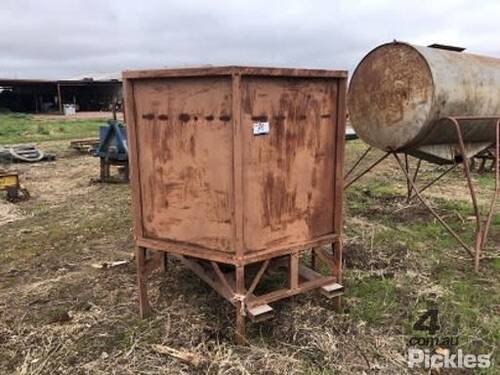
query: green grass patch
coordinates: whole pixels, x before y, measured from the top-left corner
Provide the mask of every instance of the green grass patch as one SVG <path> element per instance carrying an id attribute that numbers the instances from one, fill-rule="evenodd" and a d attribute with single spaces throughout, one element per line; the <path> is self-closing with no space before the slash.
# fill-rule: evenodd
<path id="1" fill-rule="evenodd" d="M 358 271 L 351 276 L 350 270 L 346 269 L 346 292 L 351 301 L 350 315 L 355 319 L 363 320 L 371 327 L 393 327 L 400 330 L 407 337 L 428 337 L 428 333 L 415 330 L 413 325 L 428 308 L 438 309 L 440 330 L 434 335 L 440 337 L 458 337 L 458 347 L 469 353 L 479 354 L 492 352 L 500 341 L 500 318 L 494 311 L 500 304 L 500 296 L 496 282 L 500 263 L 498 259 L 482 263 L 481 272 L 476 274 L 465 253 L 460 253 L 460 245 L 422 205 L 417 203 L 405 209 L 404 190 L 393 181 L 381 181 L 377 178 L 347 189 L 346 205 L 349 214 L 363 219 L 372 224 L 379 224 L 373 234 L 372 245 L 365 242 L 364 246 L 373 246 L 375 256 L 388 257 L 396 246 L 407 248 L 418 268 L 413 270 L 427 275 L 423 277 L 399 274 L 397 278 L 383 278 L 376 276 L 363 276 Z M 430 198 L 431 204 L 454 230 L 472 247 L 475 227 L 474 213 L 470 201 Z M 487 249 L 497 248 L 500 229 L 500 213 L 493 216 Z M 363 238 L 369 235 L 354 226 L 346 229 L 348 237 Z M 491 176 L 483 175 L 475 177 L 482 188 L 493 188 Z M 464 259 L 448 255 L 457 251 Z M 498 362 L 499 354 L 497 349 L 493 354 L 494 360 Z M 486 204 L 481 209 L 484 216 L 488 208 Z M 368 252 L 357 257 L 373 256 Z"/>
<path id="2" fill-rule="evenodd" d="M 474 177 L 475 182 L 476 181 L 477 185 L 484 189 L 490 190 L 493 191 L 495 186 L 495 181 L 494 172 L 490 172 L 492 173 L 487 173 L 476 175 Z"/>
<path id="3" fill-rule="evenodd" d="M 355 308 L 351 311 L 351 315 L 366 322 L 370 325 L 376 326 L 380 326 L 392 320 L 394 313 L 398 310 L 397 291 L 397 287 L 393 279 L 384 279 L 366 278 L 361 280 L 354 280 L 348 284 L 347 292 L 347 296 L 356 298 L 359 302 L 355 304 Z"/>
<path id="4" fill-rule="evenodd" d="M 5 114 L 0 114 L 0 144 L 9 144 L 29 142 L 36 142 L 54 140 L 60 140 L 93 137 L 97 137 L 98 127 L 104 124 L 104 120 L 68 120 L 61 117 L 61 119 L 49 119 L 37 118 L 32 115 L 21 113 L 9 113 Z"/>
<path id="5" fill-rule="evenodd" d="M 499 270 L 500 272 L 500 259 L 496 258 L 498 259 L 495 259 L 490 263 L 492 268 L 498 272 Z"/>
<path id="6" fill-rule="evenodd" d="M 394 184 L 389 183 L 385 181 L 374 180 L 368 185 L 355 185 L 346 190 L 345 202 L 352 215 L 364 215 L 368 213 L 373 214 L 373 212 L 370 212 L 371 208 L 382 200 L 399 196 L 396 192 L 397 190 Z"/>

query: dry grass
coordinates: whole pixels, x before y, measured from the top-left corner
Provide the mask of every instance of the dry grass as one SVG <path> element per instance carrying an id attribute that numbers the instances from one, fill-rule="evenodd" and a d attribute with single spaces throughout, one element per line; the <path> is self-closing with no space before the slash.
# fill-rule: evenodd
<path id="1" fill-rule="evenodd" d="M 94 269 L 91 264 L 129 259 L 133 246 L 129 210 L 130 200 L 128 186 L 90 184 L 89 179 L 98 175 L 98 159 L 74 154 L 66 149 L 67 142 L 56 142 L 43 145 L 58 152 L 59 158 L 56 162 L 17 166 L 34 199 L 16 205 L 12 212 L 17 220 L 0 223 L 0 374 L 311 374 L 395 374 L 416 373 L 406 368 L 404 353 L 415 317 L 429 303 L 439 304 L 443 320 L 456 314 L 462 319 L 459 331 L 464 347 L 481 352 L 490 351 L 497 355 L 499 329 L 498 262 L 484 263 L 482 275 L 473 275 L 462 251 L 436 228 L 430 217 L 416 206 L 407 208 L 393 191 L 403 191 L 404 185 L 396 176 L 394 165 L 387 163 L 349 192 L 346 216 L 346 283 L 345 312 L 334 314 L 330 302 L 314 292 L 275 304 L 276 318 L 262 324 L 252 324 L 248 327 L 249 346 L 233 346 L 233 309 L 213 291 L 174 261 L 166 274 L 157 274 L 152 278 L 151 297 L 154 313 L 150 319 L 138 319 L 134 263 L 106 269 Z M 196 366 L 157 351 L 153 345 L 164 345 L 203 359 Z M 500 240 L 494 239 L 487 252 L 493 254 L 500 249 Z M 454 192 L 449 202 L 461 201 Z M 443 331 L 451 332 L 448 324 L 443 321 Z M 460 181 L 453 174 L 447 182 Z M 500 230 L 495 223 L 494 235 Z"/>
<path id="2" fill-rule="evenodd" d="M 4 224 L 10 223 L 23 218 L 23 214 L 22 214 L 21 210 L 18 209 L 15 204 L 7 202 L 8 201 L 0 201 L 0 226 Z"/>

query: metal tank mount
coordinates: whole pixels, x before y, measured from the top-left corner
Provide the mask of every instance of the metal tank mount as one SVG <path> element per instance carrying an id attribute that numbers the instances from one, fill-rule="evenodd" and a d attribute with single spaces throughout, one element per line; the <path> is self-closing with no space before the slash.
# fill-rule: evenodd
<path id="1" fill-rule="evenodd" d="M 393 42 L 379 46 L 367 54 L 357 67 L 351 79 L 348 96 L 348 107 L 351 124 L 359 137 L 370 145 L 344 177 L 346 189 L 391 154 L 395 158 L 407 182 L 407 203 L 417 197 L 431 213 L 474 259 L 474 265 L 477 272 L 487 239 L 500 189 L 500 59 L 464 53 L 459 50 L 445 46 L 422 47 L 400 42 Z M 467 244 L 424 198 L 422 193 L 459 165 L 463 166 L 464 173 L 471 199 L 476 224 L 473 249 Z M 491 153 L 495 172 L 495 186 L 488 212 L 483 216 L 480 209 L 470 171 L 470 159 L 487 151 Z M 437 164 L 451 164 L 448 168 L 431 181 L 418 187 L 417 178 L 422 160 Z M 354 171 L 373 147 L 386 152 L 354 178 Z M 418 159 L 412 172 L 409 155 Z"/>

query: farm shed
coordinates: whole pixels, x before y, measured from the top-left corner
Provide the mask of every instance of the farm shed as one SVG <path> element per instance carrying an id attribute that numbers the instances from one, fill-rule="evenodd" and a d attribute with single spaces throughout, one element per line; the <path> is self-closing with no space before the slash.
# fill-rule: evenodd
<path id="1" fill-rule="evenodd" d="M 15 112 L 40 113 L 57 112 L 63 113 L 63 104 L 75 104 L 77 111 L 109 111 L 114 98 L 120 100 L 122 88 L 121 81 L 117 79 L 102 79 L 84 78 L 78 79 L 56 80 L 21 79 L 0 79 L 0 109 L 6 109 Z"/>

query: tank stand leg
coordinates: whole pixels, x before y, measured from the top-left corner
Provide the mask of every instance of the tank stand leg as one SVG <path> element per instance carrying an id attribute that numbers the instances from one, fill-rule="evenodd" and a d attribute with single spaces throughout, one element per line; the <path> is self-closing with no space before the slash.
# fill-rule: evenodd
<path id="1" fill-rule="evenodd" d="M 479 269 L 479 264 L 481 255 L 480 252 L 485 246 L 495 210 L 497 206 L 497 200 L 500 193 L 500 119 L 497 119 L 495 126 L 495 132 L 496 134 L 494 154 L 493 156 L 495 172 L 495 182 L 493 194 L 491 201 L 489 210 L 486 216 L 486 219 L 482 228 L 482 232 L 476 240 L 475 267 L 476 271 L 480 270 Z"/>
<path id="2" fill-rule="evenodd" d="M 149 315 L 151 310 L 148 298 L 147 291 L 147 280 L 148 276 L 146 272 L 146 257 L 147 249 L 143 247 L 136 247 L 137 274 L 138 283 L 139 301 L 139 310 L 141 318 L 145 318 Z"/>
<path id="3" fill-rule="evenodd" d="M 355 177 L 351 179 L 350 178 L 350 182 L 344 181 L 344 189 L 346 189 L 374 168 L 380 163 L 387 158 L 390 154 L 391 153 L 387 152 L 384 154 L 378 159 L 360 173 Z M 351 173 L 353 172 L 349 172 L 349 174 Z"/>
<path id="4" fill-rule="evenodd" d="M 407 192 L 406 203 L 409 204 L 412 198 L 413 189 L 413 185 L 416 184 L 417 179 L 421 164 L 422 160 L 423 159 L 418 159 L 412 178 L 413 183 L 412 185 L 408 179 L 407 180 Z M 408 154 L 405 154 L 405 167 L 408 175 L 410 175 L 410 162 L 408 156 Z"/>
<path id="5" fill-rule="evenodd" d="M 454 126 L 458 140 L 458 146 L 459 146 L 463 161 L 463 168 L 469 191 L 473 207 L 476 220 L 476 233 L 474 255 L 474 268 L 477 273 L 479 270 L 479 264 L 483 243 L 482 239 L 484 230 L 483 223 L 481 219 L 481 213 L 475 191 L 470 172 L 469 158 L 467 158 L 467 154 L 460 124 L 458 118 L 450 117 L 445 118 Z M 496 123 L 497 136 L 498 138 L 498 129 L 500 122 L 499 118 Z M 495 195 L 494 199 L 496 199 Z"/>
<path id="6" fill-rule="evenodd" d="M 484 159 L 481 159 L 481 163 L 478 169 L 479 174 L 480 173 L 483 173 L 486 169 L 486 158 L 482 158 Z"/>
<path id="7" fill-rule="evenodd" d="M 405 165 L 405 169 L 408 175 L 409 173 L 410 175 L 410 168 L 408 155 L 406 152 L 404 155 Z M 410 183 L 408 179 L 407 180 L 407 203 L 409 203 L 409 200 L 412 192 Z"/>
<path id="8" fill-rule="evenodd" d="M 245 302 L 243 298 L 241 298 L 235 303 L 236 311 L 236 324 L 235 341 L 237 345 L 242 345 L 246 343 L 246 319 Z M 246 294 L 245 286 L 245 277 L 244 266 L 236 266 L 236 281 L 236 295 L 242 297 Z"/>
<path id="9" fill-rule="evenodd" d="M 363 160 L 370 152 L 372 149 L 372 147 L 370 145 L 364 152 L 356 161 L 350 169 L 344 176 L 344 181 L 347 181 L 349 176 L 355 171 L 358 166 Z"/>
<path id="10" fill-rule="evenodd" d="M 423 197 L 420 193 L 425 189 L 419 189 L 413 182 L 410 175 L 407 173 L 404 165 L 397 153 L 392 153 L 397 162 L 405 177 L 411 185 L 415 195 L 420 201 L 429 211 L 440 223 L 462 246 L 468 253 L 474 259 L 474 255 L 467 244 L 460 237 L 444 220 L 432 207 Z"/>
<path id="11" fill-rule="evenodd" d="M 420 188 L 420 193 L 422 193 L 429 188 L 439 181 L 439 180 L 445 176 L 450 172 L 456 168 L 457 168 L 459 164 L 455 163 L 450 167 L 424 186 L 424 187 Z M 413 179 L 412 191 L 412 195 L 410 196 L 409 201 L 413 200 L 418 195 L 415 193 L 415 189 L 414 186 L 416 186 L 416 179 Z"/>
<path id="12" fill-rule="evenodd" d="M 342 253 L 343 247 L 341 239 L 335 241 L 337 242 L 332 243 L 333 262 L 332 267 L 332 274 L 337 278 L 336 282 L 342 285 Z M 342 305 L 341 296 L 336 296 L 333 300 L 334 308 L 336 312 L 341 313 L 342 311 Z"/>

